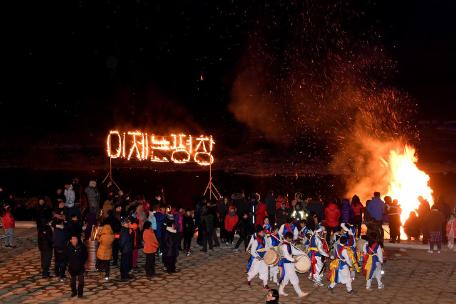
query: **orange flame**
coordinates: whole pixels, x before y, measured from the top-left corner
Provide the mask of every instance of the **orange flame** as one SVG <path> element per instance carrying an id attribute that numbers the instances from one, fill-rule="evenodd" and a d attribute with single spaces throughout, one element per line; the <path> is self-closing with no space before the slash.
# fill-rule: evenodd
<path id="1" fill-rule="evenodd" d="M 415 211 L 419 205 L 418 197 L 422 197 L 428 201 L 431 206 L 433 203 L 433 191 L 429 185 L 430 177 L 416 166 L 418 160 L 415 154 L 415 150 L 412 146 L 405 145 L 402 151 L 395 149 L 390 150 L 387 162 L 383 160 L 388 169 L 390 174 L 387 194 L 394 199 L 397 199 L 402 209 L 401 218 L 401 222 L 404 223 L 408 217 L 410 212 Z"/>

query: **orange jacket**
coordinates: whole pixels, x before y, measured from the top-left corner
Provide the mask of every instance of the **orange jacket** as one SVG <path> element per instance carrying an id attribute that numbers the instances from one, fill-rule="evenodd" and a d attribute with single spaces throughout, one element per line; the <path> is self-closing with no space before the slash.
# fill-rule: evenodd
<path id="1" fill-rule="evenodd" d="M 143 233 L 144 248 L 143 251 L 147 254 L 154 253 L 158 250 L 159 244 L 155 235 L 152 229 L 145 229 Z"/>

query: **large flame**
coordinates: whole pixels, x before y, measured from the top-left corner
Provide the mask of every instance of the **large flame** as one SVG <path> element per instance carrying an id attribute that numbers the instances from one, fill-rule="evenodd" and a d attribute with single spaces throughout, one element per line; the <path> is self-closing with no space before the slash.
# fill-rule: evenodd
<path id="1" fill-rule="evenodd" d="M 389 170 L 390 174 L 388 189 L 387 193 L 394 199 L 397 199 L 402 209 L 401 218 L 401 222 L 404 223 L 408 217 L 410 212 L 416 210 L 420 204 L 418 197 L 422 197 L 428 201 L 431 206 L 433 203 L 432 190 L 429 185 L 430 177 L 416 166 L 418 160 L 415 154 L 415 150 L 412 146 L 405 145 L 402 151 L 397 149 L 391 149 L 388 158 L 385 162 Z"/>

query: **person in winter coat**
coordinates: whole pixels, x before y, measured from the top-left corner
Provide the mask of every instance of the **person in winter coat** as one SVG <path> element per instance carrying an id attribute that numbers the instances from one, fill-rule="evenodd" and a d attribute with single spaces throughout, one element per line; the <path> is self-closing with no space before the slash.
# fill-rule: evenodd
<path id="1" fill-rule="evenodd" d="M 239 220 L 238 216 L 235 212 L 234 208 L 230 208 L 228 214 L 225 218 L 224 226 L 226 233 L 227 237 L 226 238 L 226 245 L 230 244 L 231 245 L 232 245 L 234 238 L 235 230 L 237 226 Z"/>
<path id="2" fill-rule="evenodd" d="M 15 220 L 11 212 L 10 204 L 6 204 L 3 206 L 4 210 L 3 214 L 1 218 L 1 219 L 4 231 L 5 231 L 5 247 L 10 248 L 14 248 L 16 247 L 14 243 L 14 238 Z"/>
<path id="3" fill-rule="evenodd" d="M 132 252 L 132 241 L 130 235 L 130 223 L 128 219 L 126 219 L 122 222 L 122 226 L 120 234 L 119 243 L 119 247 L 121 254 L 121 262 L 120 266 L 121 280 L 123 282 L 127 281 L 131 278 L 129 275 Z"/>
<path id="4" fill-rule="evenodd" d="M 420 235 L 419 221 L 414 211 L 410 212 L 409 216 L 404 225 L 404 231 L 407 236 L 410 241 L 413 236 L 414 240 L 418 240 Z"/>
<path id="5" fill-rule="evenodd" d="M 400 240 L 400 230 L 401 224 L 400 217 L 402 210 L 400 206 L 399 205 L 397 200 L 393 200 L 391 204 L 388 209 L 388 213 L 390 232 L 390 241 L 393 243 L 398 242 L 399 244 Z"/>
<path id="6" fill-rule="evenodd" d="M 38 205 L 35 210 L 35 216 L 37 231 L 41 226 L 46 225 L 51 221 L 52 217 L 52 210 L 43 198 L 38 199 Z"/>
<path id="7" fill-rule="evenodd" d="M 291 217 L 290 211 L 286 206 L 285 202 L 283 202 L 281 206 L 277 211 L 276 209 L 276 225 L 279 227 L 287 222 L 287 219 Z"/>
<path id="8" fill-rule="evenodd" d="M 86 264 L 88 254 L 85 245 L 81 241 L 78 236 L 74 235 L 70 238 L 69 244 L 66 249 L 66 262 L 68 265 L 68 270 L 71 277 L 71 281 L 70 285 L 72 290 L 71 297 L 79 296 L 77 297 L 82 299 L 83 295 L 84 282 L 85 262 Z M 76 280 L 78 282 L 76 285 Z"/>
<path id="9" fill-rule="evenodd" d="M 240 236 L 240 237 L 235 246 L 235 250 L 238 251 L 241 243 L 244 242 L 245 250 L 247 249 L 249 242 L 251 237 L 255 231 L 255 228 L 251 218 L 248 213 L 244 213 L 242 219 L 238 222 L 237 229 Z"/>
<path id="10" fill-rule="evenodd" d="M 210 212 L 208 211 L 207 207 L 203 207 L 201 219 L 201 232 L 203 235 L 203 247 L 201 251 L 206 252 L 207 252 L 207 247 L 209 244 L 209 249 L 213 251 L 213 239 L 212 235 L 213 235 L 215 229 L 214 224 L 215 220 L 214 219 L 214 215 Z"/>
<path id="11" fill-rule="evenodd" d="M 53 235 L 54 262 L 55 270 L 55 275 L 62 281 L 64 280 L 66 268 L 65 259 L 66 250 L 68 239 L 67 237 L 68 231 L 65 226 L 66 222 L 65 217 L 64 202 L 60 200 L 58 208 L 55 209 L 53 213 L 52 227 L 54 228 Z"/>
<path id="12" fill-rule="evenodd" d="M 437 245 L 437 251 L 439 254 L 442 246 L 442 226 L 445 221 L 443 213 L 434 205 L 432 208 L 427 221 L 427 226 L 429 233 L 429 242 L 430 246 L 429 253 L 433 253 L 434 245 Z"/>
<path id="13" fill-rule="evenodd" d="M 167 226 L 164 237 L 164 247 L 165 265 L 167 273 L 172 273 L 176 272 L 176 265 L 178 253 L 179 252 L 178 247 L 178 237 L 176 228 L 174 222 L 168 220 Z"/>
<path id="14" fill-rule="evenodd" d="M 89 183 L 88 187 L 86 187 L 85 192 L 87 198 L 90 211 L 91 212 L 97 215 L 98 215 L 99 210 L 100 206 L 100 195 L 98 190 L 96 187 L 96 181 L 92 180 Z"/>
<path id="15" fill-rule="evenodd" d="M 99 266 L 101 270 L 104 270 L 105 274 L 105 280 L 108 281 L 110 273 L 110 261 L 112 258 L 112 244 L 114 240 L 114 234 L 110 225 L 106 223 L 102 226 L 101 230 L 97 236 L 97 241 L 99 242 L 99 246 L 97 250 L 96 256 L 99 262 Z"/>
<path id="16" fill-rule="evenodd" d="M 131 267 L 133 268 L 137 268 L 139 250 L 142 246 L 141 234 L 139 224 L 139 220 L 135 218 L 131 218 L 130 221 L 130 233 L 132 244 L 132 256 Z"/>
<path id="17" fill-rule="evenodd" d="M 119 243 L 119 241 L 121 228 L 120 213 L 121 206 L 119 204 L 116 209 L 118 216 L 118 218 L 112 210 L 108 211 L 108 216 L 106 220 L 106 221 L 111 227 L 113 231 L 114 236 L 114 240 L 112 246 L 112 258 L 113 262 L 112 265 L 117 267 L 118 263 Z"/>
<path id="18" fill-rule="evenodd" d="M 351 202 L 351 207 L 353 215 L 353 225 L 356 227 L 357 231 L 357 237 L 361 237 L 361 228 L 363 220 L 363 217 L 364 207 L 359 198 L 357 195 L 354 195 Z"/>
<path id="19" fill-rule="evenodd" d="M 143 227 L 144 229 L 143 234 L 144 248 L 143 250 L 146 257 L 145 270 L 147 278 L 151 279 L 150 278 L 155 275 L 155 255 L 158 249 L 159 245 L 158 241 L 151 227 L 151 223 L 146 220 Z"/>
<path id="20" fill-rule="evenodd" d="M 259 202 L 257 205 L 255 215 L 255 225 L 259 225 L 262 226 L 264 222 L 264 218 L 268 216 L 266 204 L 260 201 Z"/>
<path id="21" fill-rule="evenodd" d="M 69 210 L 73 209 L 75 204 L 75 192 L 72 184 L 67 184 L 66 183 L 64 192 L 65 200 L 65 207 Z"/>
<path id="22" fill-rule="evenodd" d="M 53 237 L 52 228 L 48 225 L 43 225 L 38 228 L 38 245 L 40 252 L 41 264 L 42 278 L 49 278 L 50 274 L 49 270 L 52 258 L 53 247 L 52 243 Z"/>
<path id="23" fill-rule="evenodd" d="M 352 209 L 350 205 L 350 203 L 348 199 L 344 199 L 342 200 L 341 209 L 341 223 L 352 223 L 353 217 Z"/>
<path id="24" fill-rule="evenodd" d="M 341 213 L 338 207 L 334 202 L 330 202 L 325 209 L 325 218 L 327 233 L 326 238 L 328 245 L 330 242 L 332 231 L 333 233 L 339 230 L 339 221 L 341 214 Z"/>
<path id="25" fill-rule="evenodd" d="M 183 249 L 188 257 L 191 253 L 191 243 L 193 236 L 195 232 L 195 225 L 191 210 L 186 210 L 182 223 L 183 227 L 184 239 Z"/>
<path id="26" fill-rule="evenodd" d="M 422 240 L 423 244 L 427 244 L 428 242 L 429 236 L 428 223 L 428 219 L 430 215 L 430 206 L 428 201 L 422 197 L 417 198 L 420 202 L 420 204 L 418 208 L 418 218 L 419 222 L 420 230 L 423 235 L 423 239 Z"/>
<path id="27" fill-rule="evenodd" d="M 269 191 L 265 199 L 265 201 L 267 212 L 271 225 L 273 226 L 275 222 L 275 217 L 276 213 L 275 202 L 274 192 L 273 191 Z"/>

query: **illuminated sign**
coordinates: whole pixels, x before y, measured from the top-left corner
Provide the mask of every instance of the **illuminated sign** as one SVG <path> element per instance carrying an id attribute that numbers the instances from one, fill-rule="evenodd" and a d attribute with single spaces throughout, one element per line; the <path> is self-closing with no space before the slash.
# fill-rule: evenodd
<path id="1" fill-rule="evenodd" d="M 215 143 L 212 136 L 201 135 L 197 137 L 184 134 L 172 134 L 165 136 L 145 133 L 140 131 L 127 131 L 123 132 L 116 130 L 111 130 L 108 135 L 106 140 L 107 154 L 111 159 L 118 159 L 135 160 L 157 162 L 172 162 L 178 164 L 183 164 L 193 161 L 199 165 L 204 166 L 210 165 L 214 162 L 214 158 L 212 154 L 213 146 Z"/>

